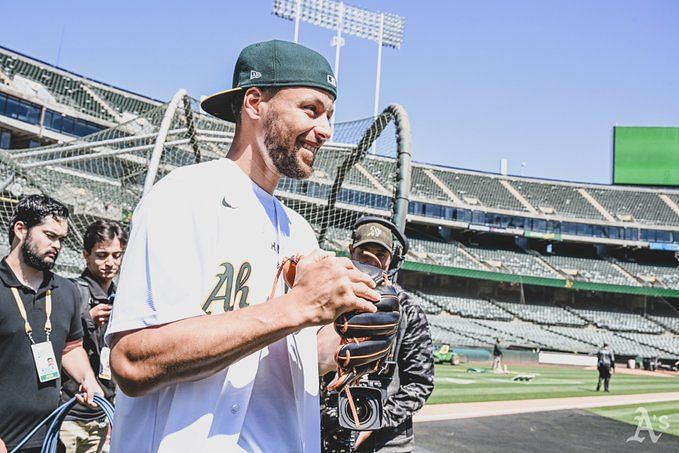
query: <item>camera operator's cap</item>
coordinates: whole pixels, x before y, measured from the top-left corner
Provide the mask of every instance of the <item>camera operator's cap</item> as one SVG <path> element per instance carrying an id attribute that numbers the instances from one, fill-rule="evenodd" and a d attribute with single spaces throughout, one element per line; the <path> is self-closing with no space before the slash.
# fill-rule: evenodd
<path id="1" fill-rule="evenodd" d="M 391 254 L 393 249 L 393 239 L 391 230 L 385 226 L 379 223 L 366 223 L 359 226 L 356 230 L 354 237 L 353 247 L 357 247 L 362 245 L 371 243 L 380 245 L 386 248 Z"/>
<path id="2" fill-rule="evenodd" d="M 202 100 L 201 106 L 204 111 L 224 120 L 235 122 L 235 118 L 231 108 L 232 98 L 251 87 L 289 87 L 298 86 L 320 88 L 330 93 L 335 100 L 337 95 L 336 80 L 329 63 L 321 54 L 304 46 L 290 42 L 277 40 L 252 44 L 242 50 L 236 63 L 233 78 L 232 89 L 216 93 Z"/>

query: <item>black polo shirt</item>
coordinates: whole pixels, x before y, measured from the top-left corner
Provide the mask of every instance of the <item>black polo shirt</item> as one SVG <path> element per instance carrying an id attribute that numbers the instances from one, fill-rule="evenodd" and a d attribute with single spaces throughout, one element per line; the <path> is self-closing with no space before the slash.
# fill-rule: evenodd
<path id="1" fill-rule="evenodd" d="M 35 342 L 39 343 L 46 340 L 44 327 L 46 322 L 45 295 L 48 289 L 52 289 L 52 311 L 51 316 L 52 330 L 50 338 L 59 368 L 61 369 L 61 358 L 66 342 L 82 338 L 83 334 L 81 326 L 79 308 L 80 296 L 74 283 L 51 272 L 45 272 L 45 277 L 37 293 L 32 289 L 21 284 L 7 263 L 5 258 L 0 263 L 0 436 L 10 450 L 36 425 L 59 406 L 60 379 L 43 383 L 39 381 L 32 354 L 30 341 L 25 332 L 24 323 L 10 288 L 15 286 L 19 290 L 27 315 Z M 46 434 L 46 427 L 38 432 L 24 448 L 40 447 Z"/>

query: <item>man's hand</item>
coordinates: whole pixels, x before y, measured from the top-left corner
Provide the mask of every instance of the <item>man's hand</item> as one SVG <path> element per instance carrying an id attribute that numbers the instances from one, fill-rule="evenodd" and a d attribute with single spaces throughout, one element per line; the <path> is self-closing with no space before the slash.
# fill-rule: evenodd
<path id="1" fill-rule="evenodd" d="M 333 325 L 326 325 L 320 329 L 317 333 L 318 357 L 319 375 L 323 376 L 328 373 L 336 371 L 337 367 L 337 364 L 335 360 L 335 354 L 340 344 L 341 339 L 335 330 Z"/>
<path id="2" fill-rule="evenodd" d="M 1 438 L 0 441 L 0 453 L 7 453 L 7 449 L 5 444 L 3 440 Z"/>
<path id="3" fill-rule="evenodd" d="M 103 397 L 104 393 L 102 389 L 96 379 L 94 374 L 88 374 L 85 378 L 81 384 L 79 389 L 80 393 L 76 394 L 76 398 L 79 403 L 87 406 L 91 408 L 95 408 L 99 406 L 94 402 L 94 395 L 97 394 Z"/>
<path id="4" fill-rule="evenodd" d="M 89 310 L 92 320 L 98 325 L 103 325 L 107 323 L 110 317 L 112 309 L 112 305 L 100 303 Z"/>
<path id="5" fill-rule="evenodd" d="M 374 290 L 376 284 L 368 275 L 358 270 L 349 259 L 335 257 L 322 252 L 315 252 L 301 260 L 297 265 L 295 281 L 291 290 L 288 294 L 297 306 L 297 311 L 305 320 L 307 324 L 316 325 L 324 325 L 332 322 L 343 313 L 352 311 L 369 312 L 376 312 L 376 306 L 370 301 L 380 301 L 380 294 Z"/>

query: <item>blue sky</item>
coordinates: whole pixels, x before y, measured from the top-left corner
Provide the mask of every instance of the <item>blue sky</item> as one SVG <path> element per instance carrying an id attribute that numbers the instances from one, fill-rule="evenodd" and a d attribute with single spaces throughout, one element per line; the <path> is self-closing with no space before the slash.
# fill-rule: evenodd
<path id="1" fill-rule="evenodd" d="M 612 132 L 613 125 L 679 126 L 679 2 L 672 0 L 483 0 L 417 1 L 355 0 L 351 5 L 403 15 L 407 21 L 402 49 L 384 48 L 380 107 L 399 102 L 408 110 L 413 128 L 415 161 L 497 172 L 501 157 L 509 160 L 509 173 L 520 174 L 522 161 L 526 176 L 605 183 L 611 180 Z M 113 2 L 1 0 L 0 45 L 52 63 L 80 74 L 165 101 L 181 86 L 196 98 L 229 87 L 234 63 L 241 48 L 253 42 L 275 38 L 293 40 L 293 23 L 272 16 L 272 0 L 228 1 L 117 1 Z M 372 116 L 377 44 L 348 36 L 342 51 L 339 79 L 338 122 Z M 334 64 L 333 32 L 302 23 L 299 42 L 320 51 Z"/>

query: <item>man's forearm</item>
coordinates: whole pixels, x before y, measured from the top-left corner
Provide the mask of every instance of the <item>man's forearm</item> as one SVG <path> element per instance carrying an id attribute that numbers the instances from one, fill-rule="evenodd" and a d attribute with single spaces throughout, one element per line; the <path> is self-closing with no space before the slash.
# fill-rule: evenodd
<path id="1" fill-rule="evenodd" d="M 87 376 L 94 375 L 86 352 L 82 345 L 81 341 L 79 345 L 70 347 L 62 357 L 62 366 L 70 376 L 74 378 L 77 382 L 82 383 Z"/>
<path id="2" fill-rule="evenodd" d="M 369 276 L 361 272 L 346 258 L 335 258 L 319 251 L 305 257 L 297 262 L 295 283 L 291 291 L 282 296 L 237 310 L 217 315 L 199 316 L 153 327 L 118 333 L 113 340 L 111 355 L 111 367 L 113 375 L 123 392 L 131 396 L 140 396 L 166 385 L 206 378 L 270 344 L 303 328 L 328 324 L 342 313 L 351 311 L 374 312 L 376 308 L 373 301 L 379 300 L 380 294 L 373 290 L 375 283 Z"/>
<path id="3" fill-rule="evenodd" d="M 304 322 L 297 314 L 291 311 L 285 302 L 286 295 L 276 299 L 232 312 L 186 319 L 167 324 L 116 335 L 111 352 L 111 368 L 116 381 L 123 391 L 130 396 L 140 396 L 167 385 L 206 378 L 248 355 L 298 330 Z"/>

